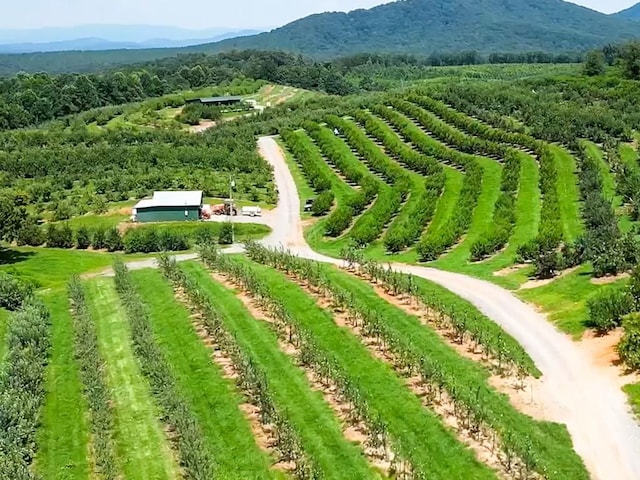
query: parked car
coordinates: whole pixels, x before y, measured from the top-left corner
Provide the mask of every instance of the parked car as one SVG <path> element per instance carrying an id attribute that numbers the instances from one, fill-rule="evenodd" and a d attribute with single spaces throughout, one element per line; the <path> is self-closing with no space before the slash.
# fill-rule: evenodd
<path id="1" fill-rule="evenodd" d="M 311 212 L 313 207 L 314 199 L 307 199 L 304 205 L 304 212 Z"/>

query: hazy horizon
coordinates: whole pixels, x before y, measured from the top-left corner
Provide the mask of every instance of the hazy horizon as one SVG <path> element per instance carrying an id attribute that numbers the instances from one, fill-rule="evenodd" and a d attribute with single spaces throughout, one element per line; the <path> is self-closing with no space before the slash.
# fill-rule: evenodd
<path id="1" fill-rule="evenodd" d="M 255 0 L 238 0 L 228 4 L 218 5 L 202 0 L 188 0 L 181 2 L 162 0 L 114 0 L 97 3 L 78 0 L 61 0 L 55 3 L 48 0 L 31 0 L 29 7 L 29 15 L 24 15 L 24 5 L 16 3 L 5 4 L 0 22 L 0 30 L 28 30 L 48 28 L 70 28 L 91 25 L 142 25 L 181 28 L 192 30 L 202 30 L 214 28 L 243 29 L 272 29 L 311 14 L 329 11 L 348 11 L 360 8 L 369 8 L 392 1 L 390 0 L 318 0 L 314 2 L 301 2 L 297 0 L 273 0 L 269 2 L 259 2 Z M 632 6 L 638 0 L 573 0 L 571 2 L 606 13 L 612 13 Z"/>

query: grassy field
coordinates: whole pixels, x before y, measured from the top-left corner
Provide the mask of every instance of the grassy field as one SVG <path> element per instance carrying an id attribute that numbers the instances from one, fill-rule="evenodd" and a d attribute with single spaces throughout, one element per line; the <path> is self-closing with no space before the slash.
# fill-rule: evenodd
<path id="1" fill-rule="evenodd" d="M 573 241 L 579 237 L 583 230 L 583 227 L 579 213 L 580 203 L 576 174 L 577 168 L 574 157 L 564 149 L 550 144 L 550 148 L 556 159 L 558 178 L 558 190 L 559 206 L 561 213 L 562 230 L 566 241 Z"/>
<path id="2" fill-rule="evenodd" d="M 280 350 L 277 337 L 268 324 L 256 321 L 232 292 L 211 280 L 208 273 L 199 265 L 191 263 L 185 266 L 185 271 L 215 302 L 216 307 L 241 348 L 261 369 L 264 373 L 275 403 L 285 410 L 301 441 L 303 449 L 326 476 L 333 479 L 370 478 L 377 478 L 368 465 L 361 450 L 346 439 L 343 435 L 341 427 L 330 408 L 318 392 L 312 390 L 304 374 L 285 353 Z"/>
<path id="3" fill-rule="evenodd" d="M 69 279 L 74 275 L 103 270 L 111 265 L 114 255 L 98 252 L 41 248 L 30 248 L 26 247 L 0 251 L 0 270 L 15 275 L 44 289 L 58 289 L 65 286 Z M 140 256 L 132 256 L 129 258 L 140 258 Z"/>
<path id="4" fill-rule="evenodd" d="M 173 479 L 178 476 L 178 466 L 167 436 L 159 419 L 159 412 L 152 399 L 148 384 L 142 375 L 131 348 L 131 336 L 125 314 L 118 298 L 112 279 L 100 278 L 87 282 L 87 296 L 97 327 L 101 353 L 105 359 L 107 380 L 115 410 L 115 432 L 116 450 L 120 464 L 126 478 L 136 480 L 156 480 Z"/>
<path id="5" fill-rule="evenodd" d="M 87 406 L 82 392 L 83 388 L 76 360 L 74 356 L 74 331 L 66 292 L 60 290 L 44 295 L 46 305 L 50 309 L 52 321 L 51 332 L 52 352 L 47 374 L 46 396 L 38 438 L 39 451 L 36 460 L 36 471 L 45 480 L 82 480 L 90 478 L 89 428 L 87 422 Z"/>
<path id="6" fill-rule="evenodd" d="M 149 308 L 154 334 L 162 348 L 177 380 L 180 391 L 197 417 L 199 425 L 205 433 L 209 448 L 217 466 L 217 479 L 263 479 L 275 477 L 268 467 L 274 461 L 259 450 L 248 422 L 239 409 L 243 399 L 238 393 L 232 381 L 224 378 L 220 367 L 211 360 L 211 352 L 203 343 L 192 326 L 191 313 L 176 301 L 172 289 L 157 271 L 146 270 L 132 273 L 137 287 Z"/>

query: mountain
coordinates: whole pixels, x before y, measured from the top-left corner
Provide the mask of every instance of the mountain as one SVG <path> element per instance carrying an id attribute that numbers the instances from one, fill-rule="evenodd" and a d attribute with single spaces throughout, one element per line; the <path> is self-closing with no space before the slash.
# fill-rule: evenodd
<path id="1" fill-rule="evenodd" d="M 0 44 L 26 44 L 30 43 L 41 44 L 56 42 L 72 41 L 77 39 L 98 38 L 108 42 L 120 42 L 136 44 L 155 39 L 181 40 L 200 39 L 218 39 L 223 35 L 240 31 L 243 29 L 224 27 L 214 27 L 202 30 L 187 29 L 178 27 L 151 25 L 121 25 L 99 24 L 90 24 L 68 27 L 48 27 L 36 29 L 0 29 Z"/>
<path id="2" fill-rule="evenodd" d="M 235 37 L 253 35 L 261 32 L 254 30 L 239 30 L 220 34 L 210 37 L 188 38 L 184 39 L 158 38 L 149 38 L 139 42 L 129 41 L 116 41 L 93 37 L 85 38 L 78 38 L 40 43 L 33 42 L 0 44 L 0 53 L 24 53 L 47 52 L 80 51 L 94 51 L 126 49 L 176 48 L 217 42 Z"/>
<path id="3" fill-rule="evenodd" d="M 640 20 L 640 2 L 626 9 L 616 13 L 613 16 L 624 19 L 635 20 Z"/>
<path id="4" fill-rule="evenodd" d="M 328 13 L 310 16 L 269 32 L 253 36 L 223 41 L 211 47 L 216 51 L 237 48 L 283 49 L 321 57 L 329 57 L 364 52 L 398 52 L 428 55 L 433 52 L 475 50 L 483 52 L 500 51 L 522 51 L 541 50 L 549 52 L 573 51 L 591 48 L 607 43 L 640 37 L 640 25 L 560 0 L 404 0 L 364 10 L 358 10 L 348 13 Z"/>
<path id="5" fill-rule="evenodd" d="M 265 33 L 181 48 L 130 50 L 113 50 L 94 52 L 68 52 L 13 55 L 0 55 L 0 74 L 45 71 L 54 73 L 67 72 L 89 72 L 124 64 L 140 63 L 187 53 L 215 53 L 237 49 L 282 50 L 300 53 L 319 59 L 323 59 L 363 52 L 380 53 L 406 53 L 426 56 L 435 52 L 451 52 L 474 50 L 482 53 L 540 51 L 552 53 L 581 51 L 611 43 L 640 37 L 640 24 L 619 17 L 607 15 L 561 0 L 402 0 L 365 10 L 356 10 L 349 13 L 327 13 L 312 15 Z"/>

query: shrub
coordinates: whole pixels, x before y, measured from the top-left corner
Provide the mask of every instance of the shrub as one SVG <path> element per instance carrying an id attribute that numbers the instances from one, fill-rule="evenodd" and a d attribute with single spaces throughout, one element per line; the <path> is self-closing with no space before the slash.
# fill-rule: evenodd
<path id="1" fill-rule="evenodd" d="M 17 233 L 16 241 L 19 247 L 20 246 L 26 245 L 35 247 L 43 245 L 46 240 L 46 232 L 37 225 L 35 221 L 27 221 Z"/>
<path id="2" fill-rule="evenodd" d="M 109 252 L 114 252 L 119 251 L 123 249 L 123 244 L 122 237 L 120 233 L 116 227 L 112 227 L 105 232 L 104 242 L 106 247 Z"/>
<path id="3" fill-rule="evenodd" d="M 87 227 L 81 226 L 76 232 L 76 247 L 81 250 L 86 250 L 91 244 L 91 238 L 90 233 Z"/>
<path id="4" fill-rule="evenodd" d="M 96 227 L 93 231 L 91 238 L 91 246 L 96 250 L 100 250 L 106 248 L 105 238 L 106 232 L 105 227 Z"/>
<path id="5" fill-rule="evenodd" d="M 555 276 L 561 265 L 561 258 L 555 250 L 547 250 L 539 253 L 534 261 L 535 273 L 536 278 L 543 279 L 551 278 Z"/>
<path id="6" fill-rule="evenodd" d="M 600 291 L 588 300 L 587 304 L 588 312 L 588 322 L 591 327 L 602 333 L 607 332 L 619 326 L 622 322 L 623 316 L 631 312 L 633 308 L 633 298 L 626 290 L 613 288 L 608 288 Z"/>
<path id="7" fill-rule="evenodd" d="M 74 244 L 73 239 L 73 232 L 69 225 L 65 223 L 61 226 L 54 224 L 49 224 L 47 228 L 46 241 L 47 247 L 54 248 L 63 248 L 67 249 L 72 248 Z"/>
<path id="8" fill-rule="evenodd" d="M 331 208 L 333 204 L 335 197 L 332 191 L 326 190 L 316 197 L 312 205 L 312 214 L 315 216 L 321 216 L 327 213 Z"/>
<path id="9" fill-rule="evenodd" d="M 218 243 L 222 245 L 229 245 L 233 243 L 233 227 L 231 223 L 227 222 L 222 224 L 219 233 L 218 239 Z"/>
<path id="10" fill-rule="evenodd" d="M 631 369 L 636 370 L 640 369 L 640 313 L 633 313 L 624 317 L 622 324 L 624 330 L 624 334 L 618 345 L 617 350 L 623 362 Z"/>
<path id="11" fill-rule="evenodd" d="M 0 272 L 0 307 L 13 311 L 18 310 L 26 299 L 32 295 L 33 291 L 33 287 L 29 284 L 17 278 L 3 272 Z"/>

